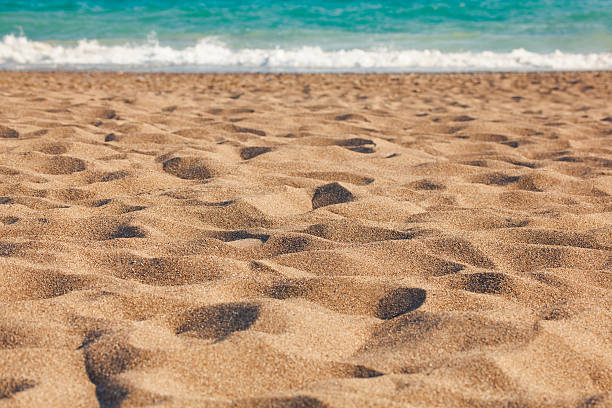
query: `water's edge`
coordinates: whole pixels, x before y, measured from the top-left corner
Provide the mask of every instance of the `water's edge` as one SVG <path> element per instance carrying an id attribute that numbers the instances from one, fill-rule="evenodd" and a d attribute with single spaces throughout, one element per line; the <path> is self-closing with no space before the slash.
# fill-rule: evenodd
<path id="1" fill-rule="evenodd" d="M 203 38 L 193 45 L 177 48 L 153 40 L 143 43 L 129 43 L 114 45 L 104 45 L 95 40 L 81 40 L 75 45 L 68 45 L 30 40 L 23 36 L 5 35 L 0 42 L 0 69 L 21 70 L 37 69 L 70 70 L 104 70 L 186 72 L 440 72 L 483 71 L 563 71 L 612 70 L 612 53 L 570 53 L 558 51 L 547 53 L 537 53 L 518 48 L 510 52 L 483 51 L 479 52 L 444 52 L 437 50 L 421 50 L 411 49 L 399 50 L 383 48 L 326 50 L 316 46 L 304 46 L 288 49 L 278 48 L 248 48 L 234 49 L 214 38 Z"/>

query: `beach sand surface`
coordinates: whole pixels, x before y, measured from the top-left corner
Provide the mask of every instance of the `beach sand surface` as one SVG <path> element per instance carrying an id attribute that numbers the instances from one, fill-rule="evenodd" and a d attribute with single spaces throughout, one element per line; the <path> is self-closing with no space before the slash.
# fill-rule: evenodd
<path id="1" fill-rule="evenodd" d="M 113 407 L 157 406 L 164 407 L 603 407 L 612 405 L 612 72 L 351 75 L 52 73 L 0 72 L 0 406 Z"/>

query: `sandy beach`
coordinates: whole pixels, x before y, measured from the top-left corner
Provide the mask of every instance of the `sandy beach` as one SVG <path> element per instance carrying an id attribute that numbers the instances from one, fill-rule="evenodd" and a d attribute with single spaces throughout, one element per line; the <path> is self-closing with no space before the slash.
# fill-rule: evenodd
<path id="1" fill-rule="evenodd" d="M 420 407 L 610 407 L 612 401 L 612 72 L 479 74 L 142 74 L 138 73 L 0 72 L 0 407 Z"/>

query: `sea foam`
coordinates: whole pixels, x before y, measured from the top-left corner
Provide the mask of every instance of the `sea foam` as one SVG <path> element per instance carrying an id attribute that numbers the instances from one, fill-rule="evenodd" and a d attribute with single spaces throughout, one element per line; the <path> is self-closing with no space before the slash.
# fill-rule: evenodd
<path id="1" fill-rule="evenodd" d="M 193 45 L 179 48 L 163 44 L 154 39 L 143 43 L 127 43 L 119 45 L 106 45 L 94 40 L 83 39 L 72 45 L 34 41 L 25 37 L 10 34 L 3 37 L 0 43 L 0 69 L 116 69 L 184 71 L 230 71 L 295 72 L 342 71 L 347 72 L 474 71 L 489 71 L 606 70 L 612 69 L 612 53 L 567 53 L 559 51 L 544 54 L 518 49 L 505 53 L 488 51 L 476 52 L 443 52 L 436 50 L 397 50 L 388 48 L 364 49 L 326 50 L 316 46 L 304 46 L 294 49 L 272 48 L 244 48 L 234 49 L 213 37 L 202 38 Z"/>

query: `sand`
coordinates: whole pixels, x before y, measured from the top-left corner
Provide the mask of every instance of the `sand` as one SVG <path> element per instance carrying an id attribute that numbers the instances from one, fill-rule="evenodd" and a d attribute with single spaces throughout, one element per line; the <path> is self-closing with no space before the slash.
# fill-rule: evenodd
<path id="1" fill-rule="evenodd" d="M 0 406 L 89 407 L 145 406 L 176 407 L 602 407 L 612 405 L 612 73 L 470 74 L 436 75 L 211 75 L 0 72 Z"/>

